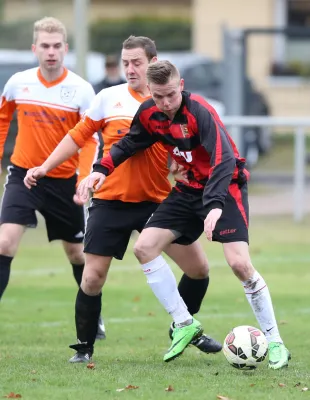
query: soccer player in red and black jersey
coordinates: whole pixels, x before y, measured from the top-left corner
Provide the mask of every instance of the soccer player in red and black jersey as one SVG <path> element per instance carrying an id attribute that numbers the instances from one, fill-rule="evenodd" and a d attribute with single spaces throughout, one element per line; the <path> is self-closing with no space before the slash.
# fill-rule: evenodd
<path id="1" fill-rule="evenodd" d="M 199 96 L 183 91 L 184 82 L 175 66 L 168 61 L 159 61 L 149 65 L 147 72 L 148 83 L 152 98 L 141 105 L 131 125 L 130 133 L 112 147 L 109 154 L 94 164 L 94 172 L 80 183 L 78 194 L 84 201 L 88 198 L 90 190 L 97 190 L 103 183 L 106 177 L 119 165 L 138 151 L 147 148 L 160 141 L 175 160 L 186 172 L 185 180 L 178 182 L 169 195 L 156 210 L 145 226 L 135 245 L 135 254 L 144 269 L 152 271 L 153 275 L 157 274 L 157 282 L 161 283 L 160 287 L 164 291 L 166 285 L 160 271 L 164 262 L 160 254 L 169 243 L 192 244 L 205 231 L 208 240 L 222 243 L 226 260 L 243 285 L 245 293 L 259 324 L 269 343 L 269 369 L 279 369 L 288 365 L 290 354 L 284 345 L 279 332 L 268 287 L 262 276 L 254 268 L 250 258 L 248 242 L 248 222 L 249 214 L 247 184 L 249 175 L 245 168 L 245 160 L 241 158 L 235 145 L 215 111 L 206 101 Z M 178 351 L 178 342 L 182 335 L 182 328 L 174 334 L 170 352 Z"/>

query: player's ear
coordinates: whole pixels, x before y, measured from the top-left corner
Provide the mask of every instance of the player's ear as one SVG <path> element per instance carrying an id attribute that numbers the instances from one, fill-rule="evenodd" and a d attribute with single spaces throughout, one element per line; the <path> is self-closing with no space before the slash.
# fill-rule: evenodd
<path id="1" fill-rule="evenodd" d="M 157 56 L 153 57 L 150 61 L 150 63 L 154 63 L 155 62 L 158 60 Z"/>
<path id="2" fill-rule="evenodd" d="M 182 77 L 180 80 L 180 90 L 183 91 L 184 89 L 184 80 Z"/>
<path id="3" fill-rule="evenodd" d="M 34 54 L 36 50 L 36 45 L 34 44 L 32 44 L 31 49 L 31 50 Z"/>

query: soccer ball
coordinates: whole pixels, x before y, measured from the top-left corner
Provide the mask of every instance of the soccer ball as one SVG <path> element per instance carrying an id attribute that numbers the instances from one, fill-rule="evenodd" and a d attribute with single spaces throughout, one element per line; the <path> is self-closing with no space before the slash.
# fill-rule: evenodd
<path id="1" fill-rule="evenodd" d="M 223 352 L 228 362 L 234 367 L 238 369 L 254 369 L 266 358 L 268 351 L 268 343 L 264 334 L 257 328 L 250 326 L 239 326 L 232 329 L 225 338 L 223 346 Z"/>

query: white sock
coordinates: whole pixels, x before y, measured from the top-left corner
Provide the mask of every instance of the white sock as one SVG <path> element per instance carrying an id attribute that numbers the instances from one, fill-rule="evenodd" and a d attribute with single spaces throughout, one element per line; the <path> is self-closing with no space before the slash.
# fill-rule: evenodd
<path id="1" fill-rule="evenodd" d="M 148 283 L 156 297 L 166 310 L 172 317 L 175 324 L 181 324 L 192 319 L 192 317 L 188 311 L 186 306 L 178 291 L 177 284 L 175 277 L 169 266 L 161 255 L 146 264 L 141 265 L 143 271 L 147 278 Z"/>
<path id="2" fill-rule="evenodd" d="M 246 296 L 251 306 L 262 331 L 265 335 L 269 343 L 272 342 L 278 342 L 283 343 L 282 339 L 281 339 L 274 313 L 272 302 L 269 290 L 266 283 L 260 274 L 256 270 L 253 277 L 246 281 L 242 282 Z"/>

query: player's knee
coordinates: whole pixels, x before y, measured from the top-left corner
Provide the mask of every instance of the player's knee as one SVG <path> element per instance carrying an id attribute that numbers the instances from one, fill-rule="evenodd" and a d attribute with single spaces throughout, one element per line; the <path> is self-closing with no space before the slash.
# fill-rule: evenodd
<path id="1" fill-rule="evenodd" d="M 229 260 L 229 264 L 233 271 L 236 276 L 242 281 L 244 281 L 248 279 L 252 276 L 254 272 L 254 268 L 250 260 L 248 260 L 240 256 L 236 256 Z"/>
<path id="2" fill-rule="evenodd" d="M 89 295 L 95 295 L 99 294 L 102 288 L 106 278 L 106 275 L 102 273 L 97 270 L 84 270 L 82 281 L 82 288 L 85 293 Z"/>
<path id="3" fill-rule="evenodd" d="M 134 254 L 141 264 L 144 264 L 152 260 L 158 256 L 160 254 L 157 254 L 156 250 L 152 244 L 151 243 L 144 240 L 139 240 L 139 238 L 134 247 Z"/>
<path id="4" fill-rule="evenodd" d="M 82 243 L 73 243 L 63 242 L 65 251 L 70 263 L 75 264 L 84 264 L 84 260 L 83 245 Z"/>
<path id="5" fill-rule="evenodd" d="M 0 236 L 0 254 L 3 255 L 12 257 L 15 255 L 17 248 L 17 243 L 15 239 L 14 241 L 14 238 L 9 236 L 2 232 L 2 233 Z"/>
<path id="6" fill-rule="evenodd" d="M 204 260 L 204 261 L 197 265 L 196 269 L 195 270 L 195 279 L 204 279 L 208 277 L 209 275 L 209 265 L 207 260 Z"/>

